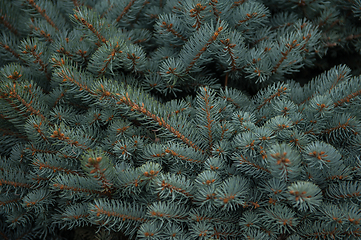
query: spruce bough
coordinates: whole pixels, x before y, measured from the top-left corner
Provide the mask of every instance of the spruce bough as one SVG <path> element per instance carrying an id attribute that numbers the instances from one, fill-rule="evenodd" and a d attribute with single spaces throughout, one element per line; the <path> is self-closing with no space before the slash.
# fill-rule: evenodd
<path id="1" fill-rule="evenodd" d="M 0 236 L 5 239 L 62 239 L 65 230 L 77 230 L 87 226 L 97 230 L 96 239 L 110 239 L 118 233 L 136 239 L 358 239 L 361 235 L 361 136 L 360 108 L 361 76 L 353 76 L 351 68 L 343 64 L 332 67 L 303 85 L 289 78 L 290 74 L 315 65 L 318 57 L 332 50 L 333 42 L 359 52 L 358 28 L 360 0 L 350 3 L 307 1 L 301 6 L 290 1 L 279 5 L 285 9 L 278 13 L 273 1 L 172 1 L 93 1 L 5 0 L 0 6 L 2 33 L 0 37 L 0 131 L 2 135 L 0 142 Z M 335 23 L 338 13 L 345 17 L 347 10 L 353 14 L 346 19 L 355 30 L 353 35 Z M 252 96 L 245 91 L 245 85 L 258 92 Z"/>

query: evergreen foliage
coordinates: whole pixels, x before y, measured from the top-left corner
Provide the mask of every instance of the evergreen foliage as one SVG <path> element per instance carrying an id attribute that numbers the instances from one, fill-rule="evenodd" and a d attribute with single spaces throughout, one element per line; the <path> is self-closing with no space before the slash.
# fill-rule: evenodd
<path id="1" fill-rule="evenodd" d="M 93 239 L 115 239 L 118 233 L 139 240 L 166 239 L 272 239 L 361 239 L 361 75 L 344 64 L 333 66 L 304 84 L 290 78 L 305 69 L 324 68 L 322 57 L 350 52 L 361 53 L 361 1 L 317 0 L 262 1 L 250 0 L 162 0 L 2 0 L 0 7 L 0 239 L 63 239 L 64 230 L 97 229 Z"/>

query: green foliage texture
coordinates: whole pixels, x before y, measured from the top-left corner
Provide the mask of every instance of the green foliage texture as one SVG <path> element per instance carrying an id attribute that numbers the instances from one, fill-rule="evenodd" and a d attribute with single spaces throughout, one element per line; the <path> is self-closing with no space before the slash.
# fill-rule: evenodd
<path id="1" fill-rule="evenodd" d="M 0 7 L 0 239 L 64 239 L 64 232 L 94 228 L 94 239 L 110 239 L 117 234 L 140 240 L 170 239 L 175 240 L 246 239 L 294 240 L 309 239 L 344 239 L 355 240 L 361 238 L 361 84 L 360 67 L 353 68 L 345 64 L 325 65 L 327 57 L 356 56 L 351 65 L 360 66 L 358 61 L 361 50 L 361 1 L 315 0 L 262 1 L 258 0 L 98 0 L 2 0 Z M 303 73 L 319 68 L 320 74 L 301 83 L 306 78 Z"/>

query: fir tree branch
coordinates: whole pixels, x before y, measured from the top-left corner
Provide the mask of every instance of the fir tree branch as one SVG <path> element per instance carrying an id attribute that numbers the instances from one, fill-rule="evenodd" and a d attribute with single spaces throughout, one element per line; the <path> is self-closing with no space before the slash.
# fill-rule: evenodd
<path id="1" fill-rule="evenodd" d="M 219 35 L 219 34 L 223 29 L 223 27 L 221 25 L 213 34 L 212 36 L 202 48 L 196 55 L 189 64 L 186 68 L 185 72 L 188 73 L 192 68 L 196 62 L 207 49 L 217 38 Z"/>
<path id="2" fill-rule="evenodd" d="M 55 21 L 51 19 L 45 12 L 46 10 L 41 8 L 40 6 L 36 4 L 34 0 L 25 0 L 28 4 L 40 14 L 50 25 L 58 31 L 59 31 L 59 29 L 54 22 Z"/>

